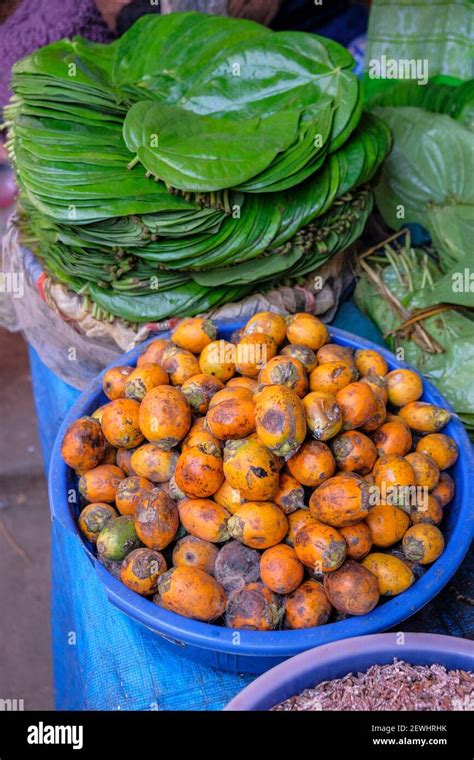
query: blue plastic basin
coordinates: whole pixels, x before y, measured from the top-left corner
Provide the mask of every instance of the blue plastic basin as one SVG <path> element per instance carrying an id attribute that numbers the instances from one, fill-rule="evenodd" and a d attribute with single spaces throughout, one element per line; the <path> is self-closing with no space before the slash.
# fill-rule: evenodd
<path id="1" fill-rule="evenodd" d="M 160 608 L 127 588 L 110 574 L 96 559 L 92 545 L 84 539 L 77 526 L 78 506 L 67 501 L 68 490 L 77 488 L 75 476 L 60 457 L 60 446 L 67 427 L 79 417 L 90 414 L 107 400 L 102 390 L 103 371 L 74 404 L 59 430 L 52 453 L 49 477 L 49 491 L 52 519 L 56 520 L 83 544 L 110 601 L 126 614 L 162 637 L 168 644 L 181 646 L 183 654 L 211 666 L 239 673 L 261 673 L 288 658 L 319 645 L 338 640 L 379 632 L 396 626 L 422 608 L 444 587 L 459 566 L 469 547 L 474 530 L 473 497 L 470 482 L 474 472 L 474 457 L 468 437 L 461 423 L 454 417 L 443 430 L 457 442 L 460 454 L 458 461 L 450 471 L 456 482 L 456 495 L 446 511 L 442 527 L 446 541 L 445 552 L 412 587 L 402 594 L 384 602 L 366 616 L 352 618 L 313 629 L 269 632 L 239 631 L 191 620 Z M 368 341 L 336 328 L 329 328 L 334 343 L 354 348 L 370 348 L 382 354 L 391 369 L 410 366 L 397 360 L 392 353 Z M 449 409 L 448 404 L 430 382 L 424 380 L 424 400 Z M 134 366 L 144 346 L 127 353 L 111 366 L 126 364 Z M 218 337 L 228 339 L 243 323 L 218 324 Z"/>
<path id="2" fill-rule="evenodd" d="M 457 670 L 474 671 L 474 642 L 464 639 L 449 636 L 419 633 L 389 633 L 370 636 L 364 636 L 342 641 L 334 642 L 303 653 L 283 663 L 256 679 L 233 699 L 224 709 L 228 711 L 250 711 L 267 710 L 285 700 L 303 691 L 325 681 L 343 677 L 350 673 L 364 672 L 373 665 L 391 664 L 394 659 L 403 660 L 413 665 L 424 665 L 441 664 L 448 670 Z"/>

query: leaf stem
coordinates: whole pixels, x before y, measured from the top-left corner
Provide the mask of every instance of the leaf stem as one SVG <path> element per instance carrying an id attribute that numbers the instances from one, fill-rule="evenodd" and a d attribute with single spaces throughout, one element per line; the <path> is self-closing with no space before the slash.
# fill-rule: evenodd
<path id="1" fill-rule="evenodd" d="M 140 157 L 136 156 L 128 163 L 127 168 L 129 170 L 133 169 L 135 165 L 139 162 L 139 158 Z"/>

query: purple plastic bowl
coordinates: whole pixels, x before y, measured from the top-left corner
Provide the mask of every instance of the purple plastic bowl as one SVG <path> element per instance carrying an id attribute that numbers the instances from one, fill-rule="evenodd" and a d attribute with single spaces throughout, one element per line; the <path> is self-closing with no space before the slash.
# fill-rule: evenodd
<path id="1" fill-rule="evenodd" d="M 254 681 L 242 691 L 225 707 L 225 711 L 251 711 L 268 710 L 275 705 L 321 682 L 343 677 L 349 673 L 365 672 L 370 666 L 377 664 L 383 665 L 392 663 L 394 658 L 416 665 L 441 664 L 449 670 L 458 669 L 474 671 L 474 642 L 467 639 L 435 634 L 394 632 L 344 639 L 317 647 L 294 657 L 271 669 Z"/>

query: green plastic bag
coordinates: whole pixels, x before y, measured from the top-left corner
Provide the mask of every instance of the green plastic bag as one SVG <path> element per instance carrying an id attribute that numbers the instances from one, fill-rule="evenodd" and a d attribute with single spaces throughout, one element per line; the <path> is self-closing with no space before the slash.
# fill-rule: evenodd
<path id="1" fill-rule="evenodd" d="M 430 80 L 434 78 L 464 81 L 472 77 L 471 65 L 473 49 L 474 4 L 468 0 L 395 0 L 372 0 L 369 22 L 366 51 L 366 67 L 367 71 L 364 75 L 364 87 L 367 99 L 371 99 L 375 93 L 379 93 L 392 87 L 395 80 L 386 78 L 374 78 L 369 75 L 371 61 L 384 59 L 397 61 L 406 60 L 427 61 L 427 70 Z"/>

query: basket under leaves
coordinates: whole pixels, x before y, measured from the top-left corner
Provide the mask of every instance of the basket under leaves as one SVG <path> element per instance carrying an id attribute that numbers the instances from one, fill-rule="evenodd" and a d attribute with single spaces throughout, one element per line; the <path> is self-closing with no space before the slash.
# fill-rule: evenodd
<path id="1" fill-rule="evenodd" d="M 144 16 L 116 42 L 104 46 L 78 38 L 51 43 L 14 65 L 12 84 L 14 95 L 4 114 L 9 133 L 7 145 L 18 174 L 24 240 L 38 254 L 50 275 L 90 298 L 97 313 L 119 316 L 131 322 L 155 321 L 173 315 L 192 315 L 309 272 L 350 244 L 360 235 L 373 203 L 368 184 L 391 148 L 390 130 L 378 116 L 363 112 L 360 82 L 352 72 L 353 59 L 341 45 L 320 36 L 297 32 L 274 32 L 253 22 L 195 13 L 176 13 L 168 16 Z"/>

